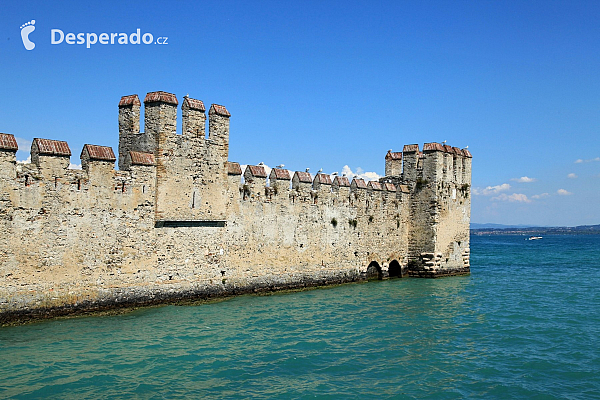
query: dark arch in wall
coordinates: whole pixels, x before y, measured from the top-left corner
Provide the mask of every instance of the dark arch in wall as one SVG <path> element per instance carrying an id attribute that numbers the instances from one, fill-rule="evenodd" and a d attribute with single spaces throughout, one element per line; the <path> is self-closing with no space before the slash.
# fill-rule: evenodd
<path id="1" fill-rule="evenodd" d="M 367 270 L 366 275 L 367 280 L 382 280 L 383 276 L 381 267 L 380 266 L 376 261 L 372 261 L 368 266 Z"/>
<path id="2" fill-rule="evenodd" d="M 400 264 L 397 260 L 394 260 L 390 262 L 389 267 L 389 277 L 392 278 L 396 277 L 400 278 L 403 277 L 402 268 Z"/>

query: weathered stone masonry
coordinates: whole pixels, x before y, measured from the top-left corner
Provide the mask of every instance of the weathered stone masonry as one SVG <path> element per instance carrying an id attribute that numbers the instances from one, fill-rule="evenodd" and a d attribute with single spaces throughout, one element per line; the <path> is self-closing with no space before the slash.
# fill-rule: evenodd
<path id="1" fill-rule="evenodd" d="M 230 111 L 213 103 L 208 112 L 208 137 L 205 132 L 206 110 L 202 101 L 184 97 L 182 104 L 182 134 L 177 134 L 177 97 L 167 92 L 151 92 L 144 99 L 145 132 L 140 132 L 140 100 L 137 95 L 124 96 L 119 103 L 119 170 L 113 169 L 117 158 L 110 147 L 85 144 L 81 154 L 82 171 L 68 169 L 71 153 L 67 142 L 36 138 L 31 144 L 31 164 L 16 164 L 17 145 L 13 135 L 0 133 L 0 322 L 129 305 L 148 304 L 180 299 L 205 297 L 394 276 L 433 277 L 469 273 L 469 238 L 471 155 L 467 150 L 435 143 L 405 146 L 402 152 L 388 152 L 385 158 L 385 177 L 376 183 L 339 176 L 273 169 L 268 178 L 264 166 L 248 166 L 243 172 L 238 163 L 228 161 Z"/>

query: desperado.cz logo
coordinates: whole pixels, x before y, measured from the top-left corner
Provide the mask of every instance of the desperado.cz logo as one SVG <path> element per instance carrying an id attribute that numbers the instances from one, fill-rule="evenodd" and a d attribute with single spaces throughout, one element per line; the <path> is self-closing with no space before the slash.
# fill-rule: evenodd
<path id="1" fill-rule="evenodd" d="M 62 29 L 51 29 L 50 34 L 50 41 L 51 45 L 58 45 L 62 44 L 71 45 L 85 45 L 89 49 L 93 45 L 97 44 L 104 45 L 113 45 L 142 44 L 149 45 L 153 44 L 164 45 L 168 45 L 168 37 L 162 36 L 155 38 L 153 34 L 148 32 L 142 33 L 139 27 L 135 32 L 129 33 L 101 33 L 85 32 L 75 33 L 69 32 L 65 33 Z M 20 27 L 23 44 L 26 50 L 33 50 L 35 45 L 28 36 L 35 30 L 35 20 L 31 20 Z"/>
<path id="2" fill-rule="evenodd" d="M 85 44 L 88 49 L 93 45 L 98 43 L 102 45 L 115 45 L 140 44 L 142 43 L 147 45 L 154 44 L 164 45 L 168 44 L 168 37 L 159 37 L 154 41 L 154 34 L 148 33 L 142 34 L 139 28 L 135 32 L 128 35 L 127 33 L 65 33 L 59 29 L 51 29 L 51 44 L 54 45 L 65 43 L 69 45 L 80 45 Z"/>

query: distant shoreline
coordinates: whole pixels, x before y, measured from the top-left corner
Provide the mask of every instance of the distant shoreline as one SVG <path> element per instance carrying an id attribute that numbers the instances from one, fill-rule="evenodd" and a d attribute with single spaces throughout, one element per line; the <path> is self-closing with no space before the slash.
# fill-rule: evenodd
<path id="1" fill-rule="evenodd" d="M 600 234 L 600 225 L 585 225 L 587 226 L 567 227 L 537 227 L 515 228 L 480 228 L 470 229 L 470 234 L 479 236 L 490 235 L 532 235 L 536 236 L 551 235 L 579 235 Z"/>

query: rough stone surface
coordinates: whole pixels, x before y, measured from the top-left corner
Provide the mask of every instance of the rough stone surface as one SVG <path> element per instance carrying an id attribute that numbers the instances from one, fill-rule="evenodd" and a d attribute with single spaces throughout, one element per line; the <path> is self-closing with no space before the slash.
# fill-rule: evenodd
<path id="1" fill-rule="evenodd" d="M 391 175 L 369 185 L 356 178 L 350 185 L 346 177 L 319 177 L 315 182 L 308 172 L 289 172 L 272 173 L 268 184 L 262 173 L 249 173 L 243 183 L 238 163 L 228 161 L 230 111 L 214 104 L 209 111 L 209 133 L 205 135 L 206 116 L 201 101 L 185 98 L 182 104 L 182 134 L 176 134 L 177 99 L 167 92 L 155 92 L 145 98 L 145 132 L 139 133 L 140 103 L 137 95 L 125 96 L 119 104 L 119 170 L 114 170 L 114 157 L 96 157 L 87 149 L 81 153 L 83 170 L 68 170 L 70 158 L 63 154 L 42 154 L 34 141 L 35 162 L 17 165 L 14 150 L 0 150 L 0 323 L 114 308 L 337 283 L 392 276 L 434 277 L 469 273 L 469 237 L 471 154 L 446 146 L 429 144 L 422 154 L 415 144 L 387 158 L 403 164 L 401 172 L 394 163 Z M 153 163 L 136 163 L 137 153 L 153 159 Z M 102 148 L 103 154 L 112 154 L 112 148 Z"/>

